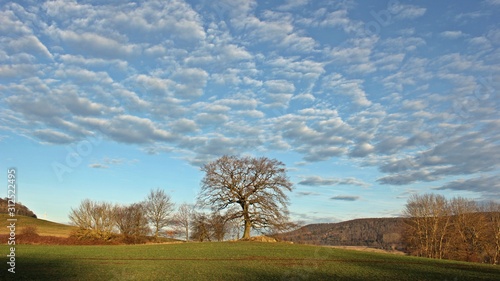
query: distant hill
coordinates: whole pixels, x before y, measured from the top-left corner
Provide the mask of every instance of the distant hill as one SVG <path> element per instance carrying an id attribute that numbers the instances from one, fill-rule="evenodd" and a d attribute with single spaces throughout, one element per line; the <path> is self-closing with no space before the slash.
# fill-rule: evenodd
<path id="1" fill-rule="evenodd" d="M 35 214 L 27 207 L 19 202 L 16 202 L 15 206 L 16 214 L 17 215 L 26 216 L 30 217 L 37 218 L 36 214 Z M 8 212 L 8 198 L 0 198 L 0 214 L 7 214 Z"/>
<path id="2" fill-rule="evenodd" d="M 358 219 L 337 223 L 332 223 L 312 224 L 304 226 L 294 231 L 279 235 L 278 238 L 296 243 L 320 245 L 341 246 L 366 246 L 389 250 L 394 249 L 403 250 L 403 244 L 401 240 L 401 235 L 404 227 L 403 222 L 404 218 L 369 218 L 365 219 Z"/>

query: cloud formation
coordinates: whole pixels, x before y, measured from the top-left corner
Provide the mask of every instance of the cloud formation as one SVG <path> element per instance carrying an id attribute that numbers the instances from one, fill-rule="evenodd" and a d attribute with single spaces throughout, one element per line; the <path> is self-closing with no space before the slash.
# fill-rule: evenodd
<path id="1" fill-rule="evenodd" d="M 339 195 L 329 198 L 332 200 L 345 201 L 350 202 L 359 200 L 361 198 L 358 196 L 353 196 L 343 195 Z"/>
<path id="2" fill-rule="evenodd" d="M 323 178 L 319 176 L 309 176 L 302 180 L 297 183 L 297 184 L 307 186 L 323 186 L 346 185 L 351 185 L 365 187 L 369 186 L 370 185 L 358 179 L 354 178 Z"/>
<path id="3" fill-rule="evenodd" d="M 12 133 L 54 146 L 75 144 L 89 136 L 98 136 L 115 143 L 135 145 L 147 154 L 174 153 L 192 165 L 200 165 L 223 154 L 296 154 L 306 165 L 325 164 L 322 175 L 299 169 L 299 185 L 311 187 L 332 186 L 407 186 L 424 183 L 443 183 L 436 190 L 466 190 L 498 198 L 498 193 L 486 186 L 493 184 L 500 167 L 499 79 L 498 50 L 500 35 L 493 12 L 485 10 L 471 12 L 457 4 L 448 12 L 457 16 L 440 19 L 439 8 L 395 2 L 366 4 L 363 18 L 358 5 L 346 3 L 323 3 L 312 1 L 286 1 L 264 4 L 257 1 L 163 1 L 94 3 L 57 0 L 34 4 L 6 2 L 0 11 L 0 128 L 4 134 Z M 329 177 L 325 171 L 339 161 L 353 169 L 373 169 L 373 182 L 365 182 L 353 177 L 339 178 Z M 332 200 L 358 200 L 360 197 L 340 197 Z M 496 1 L 486 1 L 492 10 L 497 9 Z M 93 163 L 92 168 L 102 168 L 110 164 Z M 481 16 L 482 22 L 470 21 Z M 427 21 L 443 24 L 429 25 Z"/>

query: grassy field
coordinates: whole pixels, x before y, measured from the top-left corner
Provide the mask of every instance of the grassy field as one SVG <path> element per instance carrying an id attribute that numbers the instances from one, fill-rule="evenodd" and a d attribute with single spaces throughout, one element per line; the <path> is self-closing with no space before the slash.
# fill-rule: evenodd
<path id="1" fill-rule="evenodd" d="M 64 237 L 68 237 L 71 231 L 77 229 L 76 227 L 57 223 L 45 220 L 32 218 L 33 217 L 20 216 L 16 216 L 17 221 L 16 224 L 17 225 L 16 232 L 21 233 L 23 228 L 27 226 L 36 226 L 38 231 L 39 235 L 49 236 Z M 8 214 L 0 214 L 0 221 L 6 222 L 9 217 Z M 0 227 L 0 234 L 8 234 L 8 228 L 4 227 Z"/>
<path id="2" fill-rule="evenodd" d="M 282 243 L 236 242 L 206 243 L 153 244 L 145 245 L 95 246 L 16 245 L 16 275 L 7 272 L 8 265 L 4 262 L 0 274 L 0 280 L 451 280 L 500 280 L 500 267 L 496 266 L 448 261 L 442 261 L 387 254 L 363 252 L 304 245 L 294 245 Z M 0 253 L 5 257 L 9 250 L 7 245 L 0 245 Z"/>

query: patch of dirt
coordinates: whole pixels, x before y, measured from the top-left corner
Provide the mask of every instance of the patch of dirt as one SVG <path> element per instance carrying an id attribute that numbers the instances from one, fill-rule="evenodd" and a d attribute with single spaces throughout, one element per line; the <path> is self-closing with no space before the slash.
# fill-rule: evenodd
<path id="1" fill-rule="evenodd" d="M 381 249 L 373 248 L 365 246 L 325 246 L 325 247 L 342 249 L 369 252 L 384 253 L 388 253 L 398 255 L 407 255 L 404 252 L 395 250 L 390 251 Z"/>
<path id="2" fill-rule="evenodd" d="M 274 243 L 278 241 L 275 238 L 266 236 L 253 236 L 255 237 L 251 237 L 248 239 L 242 240 L 244 241 L 248 241 L 263 242 Z"/>

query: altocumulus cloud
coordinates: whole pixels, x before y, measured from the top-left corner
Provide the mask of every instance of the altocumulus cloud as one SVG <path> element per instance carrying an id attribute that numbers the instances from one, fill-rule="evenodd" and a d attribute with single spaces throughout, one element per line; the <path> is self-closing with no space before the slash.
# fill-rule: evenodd
<path id="1" fill-rule="evenodd" d="M 361 198 L 358 196 L 353 196 L 343 195 L 339 195 L 330 198 L 331 200 L 346 201 L 350 202 L 359 200 Z"/>
<path id="2" fill-rule="evenodd" d="M 4 1 L 0 6 L 0 139 L 5 136 L 2 143 L 24 138 L 40 143 L 41 147 L 74 145 L 90 136 L 104 139 L 113 148 L 125 146 L 136 150 L 144 157 L 161 154 L 198 166 L 225 154 L 277 155 L 291 168 L 292 179 L 304 188 L 301 198 L 321 192 L 322 187 L 333 187 L 343 195 L 354 187 L 374 187 L 385 199 L 406 189 L 467 194 L 499 200 L 497 175 L 500 171 L 500 115 L 498 49 L 500 39 L 497 21 L 498 1 L 483 1 L 474 13 L 465 5 L 446 0 L 446 4 L 363 1 L 360 5 L 326 4 L 322 1 L 193 1 L 189 0 L 109 2 L 55 0 L 51 1 Z M 101 161 L 91 163 L 111 166 L 116 164 Z M 445 13 L 458 15 L 454 17 L 439 17 Z M 390 15 L 390 20 L 381 19 L 380 15 Z M 480 16 L 482 21 L 470 20 Z"/>
<path id="3" fill-rule="evenodd" d="M 297 183 L 297 184 L 301 185 L 310 186 L 323 186 L 344 185 L 352 185 L 365 187 L 369 186 L 369 184 L 355 178 L 325 178 L 318 176 L 309 176 L 302 180 Z"/>

